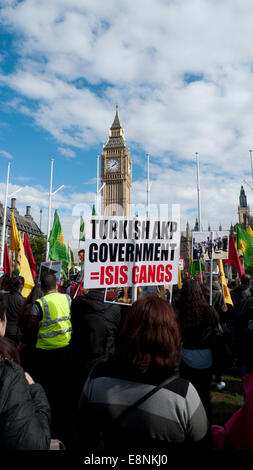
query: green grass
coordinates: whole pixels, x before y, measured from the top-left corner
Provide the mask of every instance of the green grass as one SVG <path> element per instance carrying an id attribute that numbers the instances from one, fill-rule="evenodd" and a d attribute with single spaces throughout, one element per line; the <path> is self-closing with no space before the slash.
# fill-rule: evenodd
<path id="1" fill-rule="evenodd" d="M 226 388 L 221 391 L 217 391 L 215 386 L 215 382 L 213 382 L 211 389 L 212 422 L 212 424 L 223 425 L 232 415 L 236 411 L 242 406 L 244 401 L 242 381 L 241 375 L 239 373 L 237 368 L 231 368 L 227 373 L 222 376 L 222 380 L 226 383 Z"/>

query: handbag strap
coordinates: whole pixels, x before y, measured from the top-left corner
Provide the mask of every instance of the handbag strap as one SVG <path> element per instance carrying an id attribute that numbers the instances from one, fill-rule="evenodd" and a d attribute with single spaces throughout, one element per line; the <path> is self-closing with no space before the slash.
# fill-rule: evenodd
<path id="1" fill-rule="evenodd" d="M 128 407 L 113 421 L 113 425 L 117 425 L 124 419 L 135 409 L 145 401 L 157 392 L 162 388 L 167 385 L 178 377 L 179 376 L 174 374 L 174 375 L 169 378 L 171 379 L 167 379 L 162 382 L 140 398 L 135 402 Z"/>

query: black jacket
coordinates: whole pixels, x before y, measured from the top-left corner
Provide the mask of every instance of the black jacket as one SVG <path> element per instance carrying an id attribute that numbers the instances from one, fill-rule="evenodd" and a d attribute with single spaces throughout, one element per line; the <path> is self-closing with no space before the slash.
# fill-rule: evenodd
<path id="1" fill-rule="evenodd" d="M 6 311 L 7 323 L 6 332 L 5 336 L 15 340 L 19 342 L 21 334 L 18 323 L 20 315 L 24 305 L 26 299 L 18 292 L 6 292 L 5 296 L 7 301 L 7 313 Z"/>
<path id="2" fill-rule="evenodd" d="M 241 308 L 245 301 L 248 297 L 252 296 L 251 290 L 249 286 L 245 286 L 241 285 L 230 291 L 231 297 L 234 305 L 235 313 L 236 318 L 240 313 Z"/>
<path id="3" fill-rule="evenodd" d="M 72 335 L 70 344 L 74 357 L 80 359 L 89 369 L 101 358 L 107 357 L 114 352 L 117 338 L 121 324 L 121 312 L 122 306 L 104 302 L 104 292 L 100 290 L 90 290 L 87 295 L 79 296 L 72 300 L 71 311 Z"/>
<path id="4" fill-rule="evenodd" d="M 29 385 L 25 377 L 23 368 L 12 361 L 6 359 L 0 361 L 0 450 L 49 450 L 51 437 L 50 424 L 50 409 L 45 392 L 40 384 L 35 384 Z"/>
<path id="5" fill-rule="evenodd" d="M 122 321 L 122 312 L 125 307 L 115 304 L 104 302 L 104 292 L 100 290 L 91 290 L 85 295 L 79 296 L 72 300 L 71 309 L 72 334 L 70 342 L 70 381 L 71 385 L 69 393 L 74 408 L 77 405 L 82 388 L 90 372 L 96 364 L 108 358 L 115 350 L 118 336 Z"/>
<path id="6" fill-rule="evenodd" d="M 192 325 L 185 327 L 183 319 L 184 315 L 184 311 L 182 310 L 179 311 L 179 319 L 181 327 L 182 333 L 183 347 L 187 349 L 201 349 L 212 348 L 214 343 L 214 339 L 218 333 L 219 316 L 213 306 L 205 305 L 202 310 L 201 320 L 199 324 L 192 323 Z"/>

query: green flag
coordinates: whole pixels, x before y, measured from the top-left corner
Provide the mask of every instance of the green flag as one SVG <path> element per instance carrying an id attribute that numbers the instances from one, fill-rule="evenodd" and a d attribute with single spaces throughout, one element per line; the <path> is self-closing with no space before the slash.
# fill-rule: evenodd
<path id="1" fill-rule="evenodd" d="M 86 231 L 85 224 L 83 217 L 81 215 L 80 220 L 80 229 L 79 240 L 81 241 L 85 241 L 85 235 Z"/>
<path id="2" fill-rule="evenodd" d="M 97 216 L 98 215 L 96 211 L 95 204 L 93 204 L 92 215 L 93 216 Z"/>
<path id="3" fill-rule="evenodd" d="M 201 271 L 206 271 L 205 264 L 201 261 L 195 260 L 197 261 L 191 261 L 190 269 L 190 273 L 192 277 L 193 276 Z"/>
<path id="4" fill-rule="evenodd" d="M 73 269 L 74 265 L 74 257 L 73 252 L 70 246 L 70 245 L 68 241 L 68 268 L 69 270 Z"/>
<path id="5" fill-rule="evenodd" d="M 50 245 L 49 254 L 49 259 L 52 260 L 58 260 L 62 261 L 62 264 L 63 268 L 66 268 L 68 264 L 68 256 L 66 247 L 60 221 L 57 210 L 55 210 L 53 227 L 50 233 L 49 240 Z"/>
<path id="6" fill-rule="evenodd" d="M 253 238 L 248 232 L 241 228 L 239 224 L 237 224 L 237 249 L 240 250 L 243 255 L 244 261 L 244 270 L 248 270 L 246 269 L 253 265 Z"/>
<path id="7" fill-rule="evenodd" d="M 61 274 L 65 281 L 66 280 L 68 279 L 68 278 L 64 270 L 62 268 L 61 270 Z"/>

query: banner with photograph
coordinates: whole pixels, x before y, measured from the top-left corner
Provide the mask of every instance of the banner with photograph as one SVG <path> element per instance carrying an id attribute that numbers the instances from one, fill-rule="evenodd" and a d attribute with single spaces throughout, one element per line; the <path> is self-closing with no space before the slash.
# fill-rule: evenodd
<path id="1" fill-rule="evenodd" d="M 40 266 L 39 278 L 39 282 L 41 282 L 41 277 L 44 273 L 48 273 L 53 274 L 56 276 L 56 280 L 59 284 L 61 277 L 62 261 L 49 261 L 47 262 L 42 262 Z"/>
<path id="2" fill-rule="evenodd" d="M 228 259 L 229 237 L 229 231 L 204 231 L 202 232 L 192 232 L 192 260 L 194 261 L 199 260 L 204 261 L 222 259 Z"/>
<path id="3" fill-rule="evenodd" d="M 132 305 L 133 301 L 133 292 L 132 288 L 128 287 L 115 287 L 113 288 L 105 289 L 105 293 L 104 302 L 117 304 L 126 305 Z"/>

